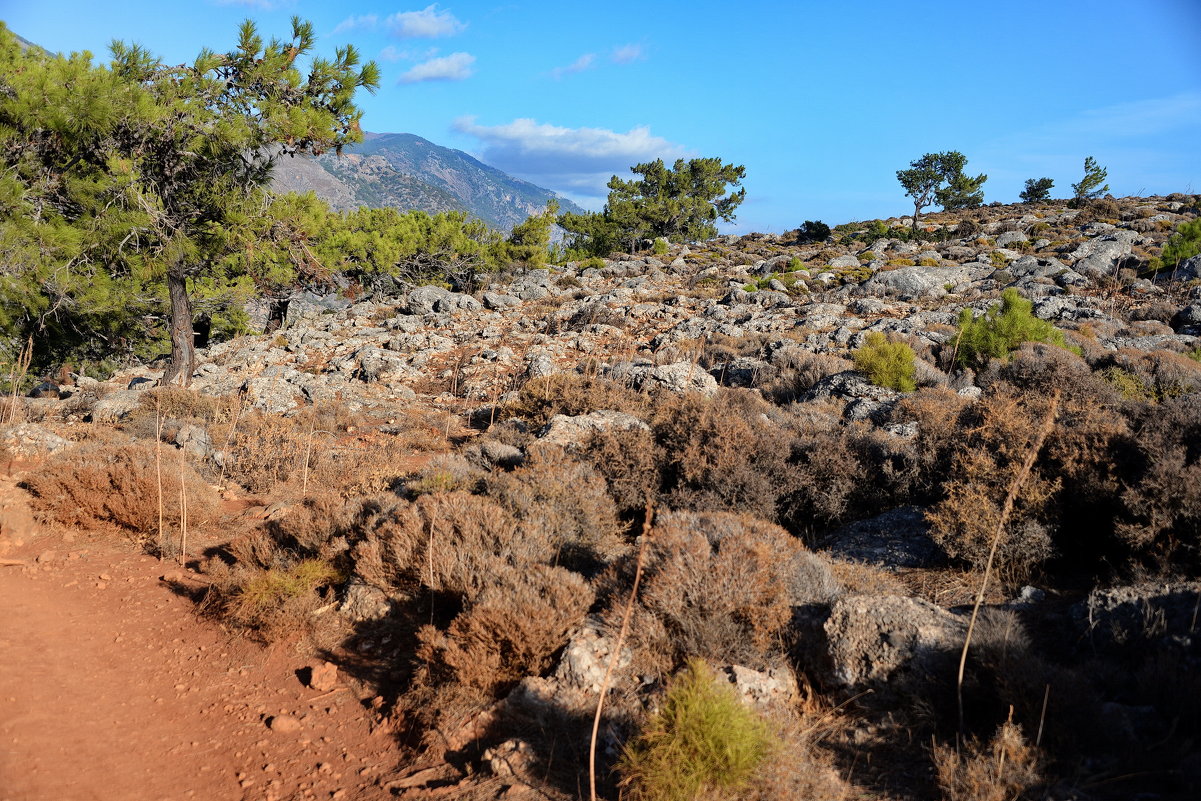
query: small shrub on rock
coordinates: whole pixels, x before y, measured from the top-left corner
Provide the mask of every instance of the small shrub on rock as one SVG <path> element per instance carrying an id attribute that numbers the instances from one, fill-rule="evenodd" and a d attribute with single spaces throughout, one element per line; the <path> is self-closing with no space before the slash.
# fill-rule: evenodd
<path id="1" fill-rule="evenodd" d="M 692 801 L 715 793 L 725 797 L 746 785 L 775 746 L 775 739 L 766 723 L 740 701 L 732 689 L 719 683 L 712 670 L 702 660 L 693 660 L 671 681 L 661 707 L 645 724 L 635 739 L 626 746 L 619 766 L 629 798 L 635 801 Z"/>
<path id="2" fill-rule="evenodd" d="M 913 349 L 903 342 L 889 342 L 883 333 L 877 332 L 869 332 L 866 337 L 863 346 L 854 351 L 853 358 L 856 368 L 867 376 L 875 385 L 889 388 L 904 392 L 913 392 L 916 388 L 914 359 L 915 355 Z"/>
<path id="3" fill-rule="evenodd" d="M 984 365 L 991 359 L 1006 359 L 1022 342 L 1044 342 L 1066 347 L 1063 333 L 1049 323 L 1034 316 L 1031 302 L 1022 297 L 1015 289 L 1009 288 L 1002 293 L 1002 302 L 977 318 L 968 307 L 961 312 L 959 320 L 959 334 L 956 340 L 956 361 L 961 365 L 975 369 Z"/>

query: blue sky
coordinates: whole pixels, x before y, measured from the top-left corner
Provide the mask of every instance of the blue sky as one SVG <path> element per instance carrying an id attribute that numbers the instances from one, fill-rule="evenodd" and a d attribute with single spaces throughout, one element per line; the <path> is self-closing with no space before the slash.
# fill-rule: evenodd
<path id="1" fill-rule="evenodd" d="M 1115 195 L 1201 192 L 1201 0 L 1062 0 L 970 2 L 686 2 L 503 2 L 305 2 L 301 0 L 128 0 L 103 4 L 90 0 L 0 0 L 0 16 L 15 32 L 55 51 L 89 50 L 103 60 L 114 37 L 142 44 L 172 63 L 191 60 L 201 48 L 230 49 L 242 18 L 254 18 L 264 36 L 287 35 L 292 14 L 314 21 L 320 54 L 351 42 L 384 70 L 379 93 L 360 97 L 366 130 L 419 134 L 599 209 L 609 176 L 656 157 L 715 156 L 745 166 L 747 196 L 730 231 L 784 231 L 809 218 L 835 223 L 904 213 L 912 209 L 894 174 L 927 151 L 958 150 L 967 155 L 969 172 L 987 172 L 986 201 L 1015 202 L 1026 177 L 1054 178 L 1054 196 L 1067 196 L 1088 154 L 1107 167 Z"/>

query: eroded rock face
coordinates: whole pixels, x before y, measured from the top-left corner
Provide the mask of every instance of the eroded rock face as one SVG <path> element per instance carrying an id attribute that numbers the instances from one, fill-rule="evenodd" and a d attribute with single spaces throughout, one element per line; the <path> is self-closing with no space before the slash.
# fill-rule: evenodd
<path id="1" fill-rule="evenodd" d="M 832 679 L 843 686 L 852 687 L 878 686 L 893 679 L 933 674 L 950 663 L 966 632 L 966 620 L 924 600 L 894 596 L 855 596 L 843 596 L 834 603 L 824 628 L 827 637 Z"/>

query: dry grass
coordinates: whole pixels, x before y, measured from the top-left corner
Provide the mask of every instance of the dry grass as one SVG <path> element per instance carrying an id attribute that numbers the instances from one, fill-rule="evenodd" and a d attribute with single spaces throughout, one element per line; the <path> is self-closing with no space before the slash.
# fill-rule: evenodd
<path id="1" fill-rule="evenodd" d="M 1032 797 L 1028 794 L 1042 783 L 1039 753 L 1024 738 L 1020 727 L 1010 722 L 1005 722 L 989 742 L 968 741 L 961 750 L 947 745 L 934 745 L 933 757 L 943 801 L 1015 801 Z"/>
<path id="2" fill-rule="evenodd" d="M 311 630 L 313 615 L 323 603 L 320 592 L 329 592 L 334 586 L 343 582 L 346 578 L 326 560 L 309 558 L 278 565 L 264 570 L 244 567 L 214 571 L 206 602 L 226 620 L 252 631 L 266 641 L 276 641 Z"/>

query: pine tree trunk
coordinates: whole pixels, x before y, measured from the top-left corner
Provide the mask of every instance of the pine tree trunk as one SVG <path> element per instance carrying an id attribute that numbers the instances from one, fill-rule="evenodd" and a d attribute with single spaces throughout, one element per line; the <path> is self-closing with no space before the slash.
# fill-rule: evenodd
<path id="1" fill-rule="evenodd" d="M 162 380 L 162 385 L 177 384 L 184 387 L 189 386 L 196 366 L 192 312 L 189 298 L 187 293 L 185 273 L 181 267 L 173 267 L 167 272 L 167 281 L 171 310 L 171 358 Z"/>

